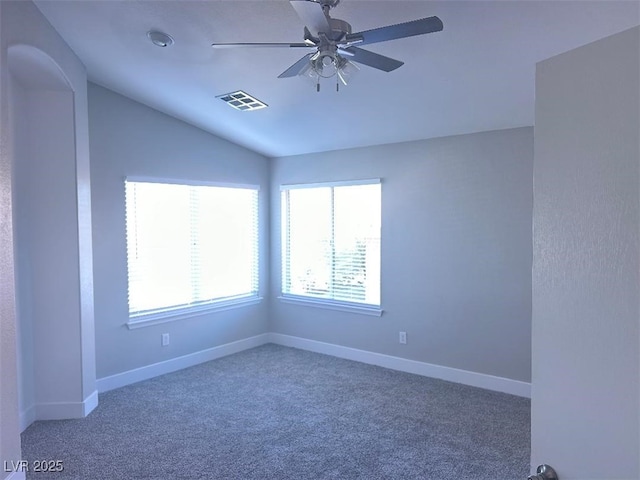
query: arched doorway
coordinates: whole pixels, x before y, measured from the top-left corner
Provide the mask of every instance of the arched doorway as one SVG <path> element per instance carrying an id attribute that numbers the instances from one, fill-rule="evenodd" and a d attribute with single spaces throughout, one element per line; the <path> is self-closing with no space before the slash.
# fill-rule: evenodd
<path id="1" fill-rule="evenodd" d="M 15 45 L 8 48 L 10 124 L 12 133 L 14 224 L 17 314 L 19 401 L 21 427 L 26 428 L 33 420 L 83 417 L 98 404 L 95 389 L 95 357 L 93 333 L 92 294 L 83 283 L 80 233 L 83 204 L 79 201 L 76 135 L 75 92 L 67 77 L 57 63 L 41 50 L 29 45 Z M 87 315 L 86 296 L 91 299 L 91 312 Z"/>

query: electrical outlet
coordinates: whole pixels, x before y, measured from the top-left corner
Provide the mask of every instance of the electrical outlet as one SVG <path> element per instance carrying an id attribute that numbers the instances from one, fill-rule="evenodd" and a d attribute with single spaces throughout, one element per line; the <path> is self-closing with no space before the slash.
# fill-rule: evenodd
<path id="1" fill-rule="evenodd" d="M 169 333 L 163 333 L 162 336 L 162 341 L 161 343 L 163 347 L 165 346 L 169 346 L 170 342 L 170 338 Z"/>
<path id="2" fill-rule="evenodd" d="M 400 331 L 399 334 L 399 343 L 402 344 L 407 344 L 407 333 L 403 331 Z"/>

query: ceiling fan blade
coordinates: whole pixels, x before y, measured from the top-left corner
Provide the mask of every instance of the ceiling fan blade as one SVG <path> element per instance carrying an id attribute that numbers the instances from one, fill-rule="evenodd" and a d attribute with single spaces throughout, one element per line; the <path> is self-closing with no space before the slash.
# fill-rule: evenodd
<path id="1" fill-rule="evenodd" d="M 296 76 L 300 74 L 306 69 L 310 67 L 310 57 L 315 53 L 309 53 L 303 57 L 282 73 L 277 78 L 283 78 L 292 77 Z"/>
<path id="2" fill-rule="evenodd" d="M 345 42 L 363 40 L 358 42 L 358 45 L 363 45 L 386 41 L 396 39 L 436 32 L 443 30 L 443 22 L 436 16 L 429 17 L 399 24 L 391 25 L 370 30 L 349 34 L 345 38 Z"/>
<path id="3" fill-rule="evenodd" d="M 349 60 L 355 62 L 388 72 L 395 70 L 405 63 L 373 52 L 356 47 L 349 47 L 340 51 L 346 51 L 350 55 Z"/>
<path id="4" fill-rule="evenodd" d="M 331 27 L 321 5 L 313 1 L 305 0 L 290 0 L 290 3 L 297 13 L 305 25 L 316 38 L 320 32 L 328 33 L 331 32 Z"/>
<path id="5" fill-rule="evenodd" d="M 315 45 L 306 43 L 215 43 L 210 46 L 219 49 L 229 48 L 250 47 L 258 48 L 269 47 L 274 47 L 297 48 L 316 48 Z"/>

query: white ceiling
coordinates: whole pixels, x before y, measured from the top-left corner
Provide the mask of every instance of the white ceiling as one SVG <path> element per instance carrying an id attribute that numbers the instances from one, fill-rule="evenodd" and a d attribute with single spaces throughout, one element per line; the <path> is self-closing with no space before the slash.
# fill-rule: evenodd
<path id="1" fill-rule="evenodd" d="M 351 23 L 354 32 L 436 15 L 445 23 L 442 32 L 368 45 L 369 50 L 404 61 L 405 65 L 388 74 L 363 65 L 353 83 L 337 92 L 332 79 L 322 84 L 321 92 L 300 78 L 277 79 L 278 75 L 307 52 L 294 49 L 253 49 L 215 50 L 209 46 L 214 42 L 302 42 L 303 25 L 287 0 L 132 1 L 86 1 L 35 0 L 38 7 L 85 64 L 90 80 L 159 110 L 270 157 L 413 140 L 505 128 L 533 125 L 535 63 L 544 59 L 640 24 L 640 2 L 635 0 L 573 1 L 449 1 L 343 0 L 330 14 Z M 215 97 L 240 88 L 268 104 L 269 108 L 249 112 L 237 111 Z M 176 40 L 174 45 L 165 49 L 154 46 L 145 36 L 150 29 L 166 32 Z"/>

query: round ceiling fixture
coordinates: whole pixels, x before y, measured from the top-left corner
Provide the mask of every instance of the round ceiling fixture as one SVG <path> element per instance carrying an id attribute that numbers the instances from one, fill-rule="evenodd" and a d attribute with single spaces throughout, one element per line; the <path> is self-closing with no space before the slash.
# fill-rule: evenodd
<path id="1" fill-rule="evenodd" d="M 147 32 L 147 36 L 151 41 L 155 45 L 159 47 L 166 47 L 171 46 L 174 42 L 173 38 L 169 35 L 165 33 L 157 31 L 152 30 Z"/>

